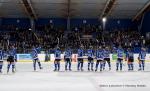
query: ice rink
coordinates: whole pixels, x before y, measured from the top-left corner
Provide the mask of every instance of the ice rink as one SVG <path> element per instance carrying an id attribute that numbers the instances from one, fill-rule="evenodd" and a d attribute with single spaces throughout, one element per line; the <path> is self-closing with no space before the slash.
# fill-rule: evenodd
<path id="1" fill-rule="evenodd" d="M 127 65 L 122 66 L 124 69 L 121 73 L 120 71 L 116 72 L 115 69 L 115 63 L 112 63 L 112 70 L 109 72 L 107 67 L 106 70 L 102 72 L 88 72 L 87 69 L 87 64 L 85 61 L 84 66 L 84 72 L 77 72 L 76 69 L 76 63 L 73 63 L 72 68 L 73 71 L 69 72 L 70 71 L 66 72 L 64 70 L 64 64 L 62 61 L 61 66 L 61 71 L 59 72 L 53 72 L 53 62 L 43 63 L 42 62 L 43 70 L 39 70 L 35 72 L 34 72 L 32 67 L 32 63 L 28 62 L 24 63 L 17 63 L 17 72 L 14 74 L 10 73 L 6 75 L 6 62 L 4 65 L 3 74 L 0 75 L 0 91 L 134 91 L 149 91 L 150 89 L 150 63 L 146 63 L 146 66 L 145 71 L 137 71 L 138 67 L 137 63 L 135 66 L 135 71 L 131 72 L 127 72 Z"/>

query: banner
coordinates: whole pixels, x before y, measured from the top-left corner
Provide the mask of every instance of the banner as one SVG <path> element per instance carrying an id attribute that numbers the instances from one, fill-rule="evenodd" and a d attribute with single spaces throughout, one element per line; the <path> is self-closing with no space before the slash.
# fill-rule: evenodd
<path id="1" fill-rule="evenodd" d="M 17 61 L 31 61 L 32 59 L 31 54 L 17 54 Z"/>
<path id="2" fill-rule="evenodd" d="M 28 62 L 33 60 L 31 54 L 17 54 L 17 61 L 20 62 L 18 61 L 23 62 Z M 45 54 L 38 54 L 38 57 L 40 61 L 45 61 Z"/>

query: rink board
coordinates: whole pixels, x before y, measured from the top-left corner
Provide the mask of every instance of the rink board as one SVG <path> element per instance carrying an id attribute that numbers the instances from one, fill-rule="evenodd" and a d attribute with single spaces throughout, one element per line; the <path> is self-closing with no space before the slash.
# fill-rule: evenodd
<path id="1" fill-rule="evenodd" d="M 17 58 L 18 62 L 32 62 L 32 58 L 30 54 L 17 54 Z M 117 55 L 115 54 L 110 54 L 110 58 L 111 62 L 116 62 L 117 58 Z M 46 54 L 38 54 L 38 56 L 39 60 L 44 62 L 46 58 L 46 56 L 45 58 Z M 53 62 L 55 59 L 54 54 L 48 54 L 48 58 L 49 56 L 48 61 L 49 61 Z M 77 62 L 77 54 L 73 54 L 72 56 L 72 60 L 73 62 Z M 146 54 L 146 62 L 150 62 L 150 54 Z M 138 61 L 138 55 L 140 54 L 134 54 L 134 59 L 137 63 Z M 63 63 L 64 59 L 64 54 L 61 54 L 61 59 L 63 60 L 61 60 Z M 82 57 L 84 58 L 84 61 L 87 61 L 87 56 Z"/>

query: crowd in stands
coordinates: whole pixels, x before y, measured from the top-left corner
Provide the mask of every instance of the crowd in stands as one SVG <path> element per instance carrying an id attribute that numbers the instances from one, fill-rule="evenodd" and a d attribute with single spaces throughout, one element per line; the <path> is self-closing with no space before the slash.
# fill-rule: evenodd
<path id="1" fill-rule="evenodd" d="M 11 26 L 6 26 L 1 28 L 5 29 L 10 31 L 0 31 L 0 45 L 5 47 L 5 49 L 8 45 L 14 44 L 20 52 L 25 52 L 25 49 L 32 49 L 33 46 L 40 45 L 44 50 L 56 48 L 54 47 L 58 46 L 62 49 L 64 49 L 69 46 L 70 47 L 73 49 L 75 49 L 81 46 L 82 44 L 84 47 L 85 48 L 89 48 L 89 46 L 93 46 L 95 48 L 99 45 L 108 46 L 112 47 L 115 46 L 122 45 L 123 48 L 132 47 L 139 47 L 144 46 L 149 47 L 150 45 L 149 39 L 148 41 L 147 39 L 146 41 L 145 36 L 141 35 L 138 31 L 130 29 L 123 29 L 121 30 L 115 29 L 112 31 L 103 30 L 98 26 L 87 25 L 79 27 L 75 27 L 70 30 L 65 30 L 60 28 L 56 28 L 52 25 L 44 25 L 36 26 L 34 31 L 27 28 L 21 29 L 19 29 L 10 25 Z M 83 35 L 92 35 L 92 38 L 83 38 Z"/>

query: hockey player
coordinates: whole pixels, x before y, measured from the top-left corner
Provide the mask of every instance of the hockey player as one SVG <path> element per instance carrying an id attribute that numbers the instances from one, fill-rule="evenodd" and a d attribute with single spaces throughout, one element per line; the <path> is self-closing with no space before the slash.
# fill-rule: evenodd
<path id="1" fill-rule="evenodd" d="M 39 58 L 38 59 L 39 49 L 40 47 L 35 48 L 37 47 L 33 47 L 32 52 L 33 63 L 34 71 L 36 71 L 36 63 L 38 63 L 40 69 L 42 69 L 42 68 Z"/>
<path id="2" fill-rule="evenodd" d="M 83 71 L 83 54 L 84 56 L 83 46 L 80 46 L 82 47 L 78 49 L 78 62 L 77 69 L 79 72 L 79 70 Z"/>
<path id="3" fill-rule="evenodd" d="M 133 72 L 134 68 L 134 63 L 133 65 L 134 59 L 134 54 L 132 49 L 130 48 L 128 48 L 126 55 L 126 61 L 128 61 L 128 71 L 132 70 Z"/>
<path id="4" fill-rule="evenodd" d="M 57 47 L 57 49 L 55 51 L 54 57 L 55 55 L 54 66 L 55 67 L 54 71 L 59 71 L 60 69 L 60 65 L 61 55 L 61 51 L 59 47 Z"/>
<path id="5" fill-rule="evenodd" d="M 123 59 L 124 55 L 124 51 L 120 45 L 119 48 L 117 50 L 117 55 L 118 59 L 117 57 L 116 67 L 116 71 L 118 71 L 118 68 L 120 64 L 120 69 L 122 72 Z"/>
<path id="6" fill-rule="evenodd" d="M 72 52 L 70 48 L 68 48 L 65 52 L 65 57 L 64 55 L 65 59 L 65 68 L 66 72 L 68 69 L 67 68 L 69 64 L 69 71 L 71 71 L 71 63 L 72 59 L 71 61 L 72 56 Z"/>
<path id="7" fill-rule="evenodd" d="M 89 47 L 91 48 L 87 50 L 88 60 L 88 71 L 91 71 L 89 70 L 93 71 L 94 58 L 94 51 L 92 47 L 92 46 Z M 91 65 L 91 70 L 90 68 Z"/>
<path id="8" fill-rule="evenodd" d="M 105 65 L 107 61 L 109 68 L 109 70 L 111 70 L 111 66 L 110 57 L 110 53 L 111 53 L 108 47 L 107 46 L 104 50 L 104 59 L 103 70 L 105 70 Z"/>
<path id="9" fill-rule="evenodd" d="M 96 72 L 100 63 L 100 71 L 102 71 L 103 65 L 103 58 L 104 60 L 103 50 L 101 46 L 100 46 L 98 50 L 96 52 L 96 57 L 97 61 L 96 64 L 96 68 L 95 70 Z"/>
<path id="10" fill-rule="evenodd" d="M 143 70 L 144 72 L 145 63 L 146 51 L 146 49 L 145 48 L 141 48 L 141 50 L 139 54 L 139 70 Z"/>
<path id="11" fill-rule="evenodd" d="M 12 65 L 12 72 L 15 73 L 15 69 L 16 55 L 16 48 L 13 46 L 12 46 L 9 51 L 8 53 L 8 57 L 7 62 L 8 62 L 7 69 L 7 73 L 9 73 L 10 66 Z"/>
<path id="12" fill-rule="evenodd" d="M 4 50 L 3 52 L 2 48 L 0 48 L 0 73 L 2 73 L 3 64 L 4 58 L 3 60 L 4 56 Z"/>

